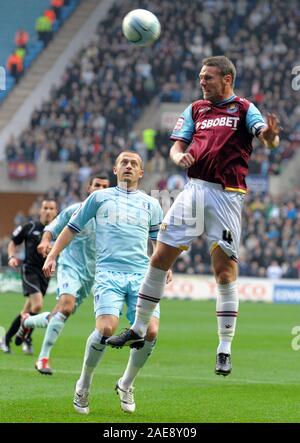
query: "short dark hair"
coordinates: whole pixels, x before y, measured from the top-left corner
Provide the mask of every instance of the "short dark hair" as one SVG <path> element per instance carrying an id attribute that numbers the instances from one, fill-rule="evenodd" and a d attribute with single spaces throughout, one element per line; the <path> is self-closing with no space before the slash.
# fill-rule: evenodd
<path id="1" fill-rule="evenodd" d="M 143 160 L 139 153 L 133 150 L 126 149 L 126 150 L 120 152 L 116 158 L 115 162 L 115 166 L 116 165 L 119 158 L 122 154 L 127 154 L 125 153 L 133 154 L 137 155 L 140 159 L 141 166 L 142 170 L 144 167 Z"/>
<path id="2" fill-rule="evenodd" d="M 110 181 L 109 178 L 108 174 L 106 173 L 97 173 L 99 174 L 95 174 L 90 177 L 89 181 L 89 185 L 91 186 L 93 182 L 94 179 L 97 179 Z"/>
<path id="3" fill-rule="evenodd" d="M 232 79 L 232 86 L 234 86 L 236 75 L 236 70 L 235 66 L 232 61 L 225 56 L 215 56 L 213 57 L 209 57 L 202 60 L 203 67 L 204 66 L 214 66 L 218 67 L 222 75 L 223 76 L 227 75 L 231 75 Z"/>

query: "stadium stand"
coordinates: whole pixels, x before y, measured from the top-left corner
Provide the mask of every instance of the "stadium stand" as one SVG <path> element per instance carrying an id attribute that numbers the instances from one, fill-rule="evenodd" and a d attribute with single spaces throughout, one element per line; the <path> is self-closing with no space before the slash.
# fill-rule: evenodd
<path id="1" fill-rule="evenodd" d="M 30 0 L 25 3 L 19 0 L 15 0 L 12 2 L 3 2 L 1 9 L 2 14 L 0 19 L 1 31 L 0 41 L 1 45 L 0 66 L 5 66 L 10 57 L 15 54 L 15 51 L 19 48 L 17 36 L 18 31 L 22 30 L 27 33 L 28 41 L 22 59 L 22 69 L 17 71 L 17 75 L 8 68 L 5 89 L 0 90 L 0 105 L 5 99 L 11 90 L 23 74 L 30 66 L 46 46 L 37 28 L 38 19 L 46 20 L 45 15 L 55 14 L 55 10 L 61 9 L 58 17 L 53 17 L 53 21 L 51 25 L 51 36 L 47 33 L 46 42 L 50 41 L 52 34 L 55 34 L 71 14 L 81 0 L 72 0 L 62 1 L 62 6 L 58 8 L 51 4 L 51 0 L 41 0 L 37 2 Z M 41 27 L 46 25 L 41 23 Z"/>
<path id="2" fill-rule="evenodd" d="M 270 5 L 263 1 L 238 0 L 234 2 L 206 0 L 192 3 L 164 0 L 151 2 L 152 11 L 159 16 L 163 31 L 161 38 L 151 49 L 137 49 L 129 46 L 122 35 L 120 25 L 122 18 L 129 10 L 139 6 L 136 0 L 126 0 L 112 8 L 103 22 L 99 23 L 98 30 L 91 43 L 84 48 L 67 68 L 62 83 L 53 90 L 50 100 L 32 114 L 30 125 L 18 139 L 12 140 L 6 148 L 7 161 L 24 160 L 38 162 L 44 159 L 54 162 L 74 162 L 74 171 L 66 173 L 61 187 L 51 190 L 58 198 L 62 207 L 82 199 L 82 185 L 89 174 L 100 170 L 110 175 L 115 155 L 125 148 L 136 150 L 143 156 L 148 171 L 160 171 L 161 178 L 157 185 L 158 189 L 182 187 L 184 176 L 168 161 L 169 133 L 151 128 L 154 145 L 149 144 L 149 134 L 140 134 L 135 129 L 135 123 L 153 100 L 158 98 L 160 102 L 187 103 L 199 97 L 198 74 L 203 57 L 225 53 L 237 66 L 236 92 L 257 104 L 263 113 L 274 112 L 279 115 L 283 129 L 281 146 L 276 150 L 269 151 L 255 143 L 249 173 L 265 177 L 269 174 L 278 174 L 300 146 L 299 105 L 290 91 L 290 79 L 286 74 L 298 57 L 300 15 L 298 1 L 292 0 L 290 9 L 278 0 L 274 0 L 274 13 L 270 14 Z M 250 191 L 245 202 L 245 230 L 242 235 L 240 275 L 273 276 L 296 278 L 300 276 L 300 235 L 298 217 L 300 206 L 300 193 L 296 190 L 291 194 L 280 197 L 272 197 L 266 193 L 258 194 Z M 175 271 L 189 273 L 210 273 L 210 261 L 204 240 L 200 239 L 176 262 Z M 294 236 L 286 235 L 292 230 Z M 231 27 L 224 27 L 230 21 Z"/>

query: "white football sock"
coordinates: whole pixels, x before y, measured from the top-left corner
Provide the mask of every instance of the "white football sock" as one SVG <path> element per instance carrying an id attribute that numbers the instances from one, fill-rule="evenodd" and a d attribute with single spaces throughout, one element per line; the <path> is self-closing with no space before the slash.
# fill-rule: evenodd
<path id="1" fill-rule="evenodd" d="M 48 326 L 49 320 L 50 312 L 43 312 L 43 313 L 32 316 L 29 316 L 24 322 L 24 326 L 27 328 L 45 328 Z"/>
<path id="2" fill-rule="evenodd" d="M 100 360 L 103 356 L 106 349 L 105 340 L 108 338 L 101 334 L 101 332 L 95 329 L 88 338 L 86 344 L 84 359 L 80 378 L 77 383 L 78 389 L 90 389 L 90 387 L 95 370 Z"/>
<path id="3" fill-rule="evenodd" d="M 218 331 L 219 339 L 220 340 L 219 345 L 217 349 L 217 353 L 222 353 L 231 354 L 231 343 L 234 337 L 239 303 L 238 297 L 237 280 L 228 284 L 223 285 L 219 284 L 217 285 L 218 287 L 219 293 L 217 297 L 216 309 L 217 313 Z"/>
<path id="4" fill-rule="evenodd" d="M 139 336 L 144 337 L 146 334 L 150 320 L 156 307 L 163 295 L 166 279 L 167 272 L 156 268 L 150 265 L 140 288 L 137 302 L 135 320 L 132 328 Z"/>
<path id="5" fill-rule="evenodd" d="M 152 352 L 156 343 L 156 339 L 150 342 L 146 340 L 143 348 L 137 349 L 131 349 L 130 354 L 129 360 L 125 371 L 120 381 L 121 388 L 126 390 L 132 386 L 135 378 L 140 370 L 145 364 Z"/>
<path id="6" fill-rule="evenodd" d="M 58 337 L 65 325 L 65 321 L 68 320 L 66 316 L 60 312 L 56 312 L 49 322 L 46 330 L 42 346 L 39 357 L 39 359 L 45 358 L 49 358 L 52 348 Z"/>

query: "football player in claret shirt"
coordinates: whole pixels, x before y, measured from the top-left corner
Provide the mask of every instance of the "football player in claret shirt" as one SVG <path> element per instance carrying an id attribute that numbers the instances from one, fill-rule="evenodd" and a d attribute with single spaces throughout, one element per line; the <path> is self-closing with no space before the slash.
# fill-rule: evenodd
<path id="1" fill-rule="evenodd" d="M 218 292 L 216 305 L 219 341 L 217 351 L 215 373 L 227 376 L 231 371 L 231 345 L 234 335 L 238 310 L 237 267 L 239 244 L 241 229 L 241 216 L 243 200 L 246 189 L 245 178 L 248 172 L 248 164 L 252 149 L 252 140 L 255 135 L 266 147 L 273 148 L 279 145 L 279 123 L 275 115 L 269 113 L 266 124 L 259 110 L 250 102 L 244 98 L 236 96 L 233 89 L 236 73 L 234 64 L 224 56 L 205 58 L 199 76 L 204 98 L 189 105 L 178 119 L 171 137 L 174 143 L 169 154 L 174 163 L 187 170 L 189 181 L 164 218 L 158 238 L 157 247 L 151 259 L 147 274 L 141 286 L 137 305 L 135 321 L 130 330 L 109 338 L 106 343 L 115 347 L 121 347 L 145 336 L 145 332 L 152 313 L 163 294 L 166 274 L 182 251 L 188 249 L 194 238 L 206 232 Z"/>
<path id="2" fill-rule="evenodd" d="M 48 224 L 57 216 L 57 207 L 56 202 L 51 199 L 43 201 L 40 209 L 39 220 L 33 220 L 22 226 L 17 227 L 11 236 L 11 240 L 8 246 L 8 265 L 15 270 L 19 266 L 20 261 L 16 256 L 17 246 L 24 242 L 25 246 L 25 258 L 21 267 L 22 275 L 23 294 L 27 299 L 21 313 L 15 318 L 6 334 L 4 342 L 1 347 L 4 352 L 11 353 L 10 344 L 12 339 L 19 329 L 22 315 L 28 313 L 35 315 L 42 309 L 43 303 L 43 299 L 48 287 L 49 279 L 44 276 L 42 269 L 45 259 L 37 252 L 37 247 L 40 242 L 44 228 Z M 30 333 L 26 338 L 23 349 L 27 354 L 33 354 Z M 22 341 L 18 341 L 18 337 L 16 337 L 16 345 L 20 345 Z"/>

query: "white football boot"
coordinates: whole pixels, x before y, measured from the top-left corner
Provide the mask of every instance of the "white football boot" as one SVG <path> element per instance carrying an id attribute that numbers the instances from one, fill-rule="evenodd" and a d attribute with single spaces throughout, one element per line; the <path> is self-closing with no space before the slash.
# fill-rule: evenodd
<path id="1" fill-rule="evenodd" d="M 127 413 L 132 413 L 134 412 L 136 407 L 133 392 L 134 388 L 132 387 L 125 390 L 120 387 L 120 383 L 121 379 L 119 379 L 116 385 L 115 389 L 120 399 L 120 404 L 123 411 Z"/>
<path id="2" fill-rule="evenodd" d="M 75 390 L 73 404 L 75 411 L 81 414 L 89 414 L 89 400 L 88 402 L 89 393 L 88 389 L 79 389 L 77 386 L 78 381 L 75 386 Z"/>

